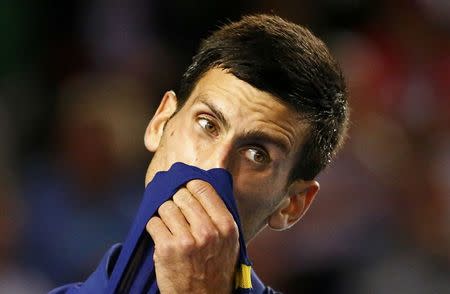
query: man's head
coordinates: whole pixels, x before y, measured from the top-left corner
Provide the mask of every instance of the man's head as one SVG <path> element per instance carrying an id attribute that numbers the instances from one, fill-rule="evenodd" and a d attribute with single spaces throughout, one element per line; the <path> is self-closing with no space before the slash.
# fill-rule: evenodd
<path id="1" fill-rule="evenodd" d="M 229 170 L 233 176 L 235 195 L 242 220 L 245 237 L 248 241 L 267 224 L 276 229 L 285 229 L 295 223 L 307 209 L 317 193 L 319 187 L 314 178 L 330 161 L 343 141 L 348 117 L 345 83 L 341 71 L 323 43 L 304 28 L 275 16 L 258 15 L 245 17 L 240 21 L 223 27 L 205 40 L 182 79 L 178 97 L 172 92 L 167 92 L 147 129 L 145 141 L 147 148 L 155 154 L 147 173 L 146 184 L 158 170 L 167 170 L 176 160 L 206 169 L 220 167 Z"/>

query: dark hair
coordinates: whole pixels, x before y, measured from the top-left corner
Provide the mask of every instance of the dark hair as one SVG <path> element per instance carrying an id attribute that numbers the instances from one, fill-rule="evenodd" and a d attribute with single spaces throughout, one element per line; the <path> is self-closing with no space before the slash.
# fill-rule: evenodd
<path id="1" fill-rule="evenodd" d="M 300 115 L 300 120 L 308 124 L 308 132 L 299 152 L 298 162 L 291 172 L 290 180 L 298 178 L 309 180 L 314 178 L 331 160 L 341 145 L 346 132 L 348 117 L 346 85 L 341 70 L 324 43 L 305 28 L 273 15 L 251 15 L 224 26 L 202 42 L 198 52 L 182 78 L 178 97 L 181 107 L 190 95 L 199 79 L 209 70 L 216 67 L 226 69 L 236 77 L 263 91 L 270 93 L 295 109 Z"/>

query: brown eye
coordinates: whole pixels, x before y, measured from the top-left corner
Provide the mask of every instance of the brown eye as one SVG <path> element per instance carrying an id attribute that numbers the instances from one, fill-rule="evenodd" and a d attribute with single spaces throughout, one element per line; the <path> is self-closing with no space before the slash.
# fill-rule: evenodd
<path id="1" fill-rule="evenodd" d="M 205 118 L 199 118 L 198 121 L 199 124 L 205 131 L 214 136 L 217 136 L 218 134 L 218 130 L 216 126 L 209 120 Z"/>
<path id="2" fill-rule="evenodd" d="M 246 150 L 245 151 L 245 156 L 250 160 L 258 164 L 263 164 L 268 162 L 269 160 L 268 155 L 264 152 L 258 149 L 254 148 L 250 148 Z"/>

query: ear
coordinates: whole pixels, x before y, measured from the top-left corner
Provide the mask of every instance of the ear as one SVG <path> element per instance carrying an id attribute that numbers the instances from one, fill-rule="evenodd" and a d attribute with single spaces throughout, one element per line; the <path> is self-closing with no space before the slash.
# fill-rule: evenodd
<path id="1" fill-rule="evenodd" d="M 312 180 L 310 181 L 296 180 L 289 186 L 288 191 L 284 198 L 280 203 L 275 211 L 269 216 L 268 223 L 269 227 L 275 230 L 284 230 L 289 228 L 302 218 L 310 206 L 317 194 L 320 188 L 319 182 Z"/>
<path id="2" fill-rule="evenodd" d="M 145 132 L 144 140 L 146 148 L 151 152 L 155 152 L 160 144 L 164 129 L 167 122 L 177 110 L 177 100 L 176 95 L 174 91 L 167 91 L 164 95 L 152 119 L 148 125 Z"/>

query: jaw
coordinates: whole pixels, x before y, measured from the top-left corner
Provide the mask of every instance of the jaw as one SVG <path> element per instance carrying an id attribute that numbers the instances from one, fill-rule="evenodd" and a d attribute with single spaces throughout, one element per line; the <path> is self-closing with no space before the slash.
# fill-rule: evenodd
<path id="1" fill-rule="evenodd" d="M 263 221 L 260 226 L 257 227 L 252 230 L 248 230 L 248 232 L 243 232 L 246 246 L 248 246 L 251 241 L 259 234 L 265 229 L 267 228 L 267 221 Z"/>

